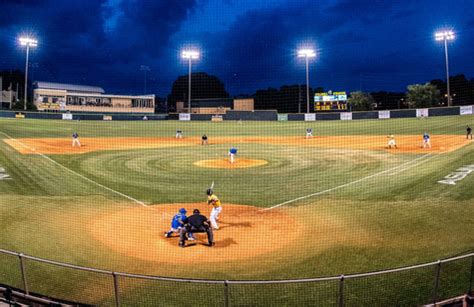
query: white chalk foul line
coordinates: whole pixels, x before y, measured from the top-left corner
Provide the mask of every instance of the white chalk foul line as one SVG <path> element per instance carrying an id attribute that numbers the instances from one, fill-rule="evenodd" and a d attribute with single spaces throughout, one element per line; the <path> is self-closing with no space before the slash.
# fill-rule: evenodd
<path id="1" fill-rule="evenodd" d="M 421 160 L 413 164 L 408 165 L 400 169 L 393 173 L 390 173 L 389 176 L 394 176 L 400 173 L 410 169 L 421 164 L 426 162 L 436 157 L 437 157 L 437 155 L 427 154 L 426 157 L 429 156 L 431 156 L 425 159 L 419 159 Z"/>
<path id="2" fill-rule="evenodd" d="M 286 201 L 268 208 L 263 209 L 260 211 L 266 211 L 274 209 L 294 202 L 308 198 L 320 195 L 352 185 L 356 184 L 358 183 L 372 178 L 392 171 L 405 166 L 412 163 L 431 155 L 430 153 L 424 155 L 413 160 L 408 161 L 402 164 L 380 172 L 367 176 L 345 184 L 341 185 L 325 190 L 314 193 L 296 198 L 291 200 Z"/>
<path id="3" fill-rule="evenodd" d="M 145 203 L 125 194 L 108 187 L 80 174 L 69 168 L 63 165 L 51 158 L 41 153 L 37 152 L 37 154 L 51 162 L 57 165 L 71 173 L 85 180 L 98 186 L 111 192 L 121 196 L 132 201 L 145 207 L 148 207 Z M 30 150 L 35 152 L 37 151 L 33 148 L 25 144 L 18 140 L 13 138 L 4 132 L 0 131 L 0 133 L 1 133 L 13 141 Z"/>

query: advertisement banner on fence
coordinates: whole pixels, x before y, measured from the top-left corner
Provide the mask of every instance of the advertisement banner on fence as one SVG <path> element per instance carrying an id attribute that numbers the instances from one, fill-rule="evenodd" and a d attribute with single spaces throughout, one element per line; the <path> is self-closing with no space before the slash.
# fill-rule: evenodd
<path id="1" fill-rule="evenodd" d="M 278 114 L 278 121 L 288 121 L 288 114 Z"/>
<path id="2" fill-rule="evenodd" d="M 460 109 L 460 115 L 468 115 L 473 114 L 473 106 L 461 106 Z"/>
<path id="3" fill-rule="evenodd" d="M 343 112 L 341 113 L 340 114 L 340 119 L 343 120 L 352 120 L 352 113 L 350 112 Z"/>
<path id="4" fill-rule="evenodd" d="M 390 111 L 386 110 L 382 111 L 378 111 L 378 118 L 381 119 L 390 119 Z"/>
<path id="5" fill-rule="evenodd" d="M 180 113 L 179 116 L 179 120 L 182 121 L 190 121 L 191 119 L 191 114 L 187 113 Z"/>
<path id="6" fill-rule="evenodd" d="M 112 116 L 110 115 L 103 115 L 103 120 L 106 121 L 111 121 L 112 120 Z"/>
<path id="7" fill-rule="evenodd" d="M 316 114 L 312 113 L 306 113 L 304 119 L 306 121 L 315 121 L 316 119 Z"/>
<path id="8" fill-rule="evenodd" d="M 214 115 L 211 117 L 211 121 L 214 122 L 222 122 L 223 120 L 223 116 L 221 115 Z"/>
<path id="9" fill-rule="evenodd" d="M 429 116 L 428 110 L 430 109 L 425 108 L 423 109 L 416 109 L 416 117 L 419 118 L 424 118 Z"/>
<path id="10" fill-rule="evenodd" d="M 24 119 L 25 118 L 25 114 L 24 114 L 20 112 L 19 112 L 15 114 L 15 118 L 20 119 Z"/>
<path id="11" fill-rule="evenodd" d="M 64 113 L 66 114 L 62 114 L 62 119 L 65 120 L 71 120 L 73 119 L 73 115 L 69 113 Z"/>

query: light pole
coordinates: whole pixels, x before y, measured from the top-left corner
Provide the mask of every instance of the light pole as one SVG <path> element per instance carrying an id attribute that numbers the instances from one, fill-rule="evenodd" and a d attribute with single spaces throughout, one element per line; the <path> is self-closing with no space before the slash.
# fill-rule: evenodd
<path id="1" fill-rule="evenodd" d="M 192 50 L 183 50 L 181 56 L 183 59 L 187 59 L 189 64 L 188 77 L 188 112 L 191 113 L 191 82 L 192 64 L 192 60 L 195 59 L 199 59 L 200 55 L 198 51 Z"/>
<path id="2" fill-rule="evenodd" d="M 26 54 L 25 75 L 24 96 L 24 110 L 28 109 L 27 108 L 27 89 L 28 75 L 28 71 L 29 51 L 30 47 L 37 47 L 38 41 L 35 39 L 28 37 L 20 37 L 19 40 L 21 46 L 26 46 Z"/>
<path id="3" fill-rule="evenodd" d="M 446 30 L 444 31 L 436 32 L 435 35 L 435 40 L 438 41 L 444 41 L 445 57 L 446 69 L 447 89 L 447 101 L 449 107 L 452 104 L 450 92 L 449 73 L 448 54 L 448 41 L 450 41 L 454 40 L 455 36 L 454 32 L 450 30 Z"/>
<path id="4" fill-rule="evenodd" d="M 309 58 L 314 58 L 316 55 L 315 51 L 312 49 L 302 49 L 298 51 L 298 57 L 303 57 L 305 58 L 306 68 L 306 79 L 307 105 L 307 109 L 306 113 L 310 113 L 310 109 L 309 104 L 310 106 L 309 97 Z"/>
<path id="5" fill-rule="evenodd" d="M 147 72 L 151 71 L 150 70 L 149 66 L 143 65 L 140 66 L 140 71 L 144 71 L 144 95 L 148 94 L 147 93 Z"/>

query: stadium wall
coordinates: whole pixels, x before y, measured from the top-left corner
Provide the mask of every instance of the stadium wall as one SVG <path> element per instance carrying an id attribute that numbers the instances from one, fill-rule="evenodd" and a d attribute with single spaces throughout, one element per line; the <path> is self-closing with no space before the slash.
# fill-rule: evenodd
<path id="1" fill-rule="evenodd" d="M 406 118 L 440 116 L 467 115 L 474 114 L 474 106 L 470 106 L 435 108 L 372 111 L 352 112 L 342 112 L 327 113 L 323 112 L 307 114 L 278 114 L 276 110 L 239 111 L 235 110 L 229 110 L 224 114 L 221 115 L 224 121 L 232 120 L 253 121 L 272 121 L 283 120 L 294 121 L 353 120 L 360 120 L 390 118 Z M 187 120 L 208 121 L 212 120 L 213 114 L 180 114 L 176 113 L 162 114 L 147 114 L 111 113 L 85 113 L 79 112 L 67 113 L 29 112 L 0 110 L 0 118 L 21 118 L 44 119 L 57 119 L 55 120 L 68 119 L 79 120 L 125 120 L 129 121 L 138 120 L 144 120 L 145 115 L 147 120 L 177 120 L 184 118 Z M 186 117 L 181 115 L 189 115 Z"/>

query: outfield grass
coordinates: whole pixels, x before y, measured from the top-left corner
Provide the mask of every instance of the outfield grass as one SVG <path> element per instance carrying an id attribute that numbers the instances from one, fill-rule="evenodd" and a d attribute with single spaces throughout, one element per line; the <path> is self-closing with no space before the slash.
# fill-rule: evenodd
<path id="1" fill-rule="evenodd" d="M 427 262 L 474 250 L 474 175 L 468 176 L 454 186 L 442 185 L 436 182 L 463 165 L 474 164 L 474 142 L 454 152 L 425 156 L 418 154 L 395 154 L 383 151 L 346 150 L 311 147 L 298 147 L 262 144 L 239 144 L 239 154 L 250 158 L 268 160 L 268 164 L 260 167 L 234 170 L 197 168 L 192 164 L 198 160 L 225 157 L 230 144 L 153 149 L 102 151 L 76 155 L 22 155 L 4 142 L 0 142 L 0 164 L 13 179 L 0 181 L 0 247 L 40 257 L 108 270 L 181 277 L 223 279 L 268 279 L 301 278 L 356 273 Z M 322 191 L 330 191 L 279 207 L 300 222 L 310 225 L 311 232 L 295 239 L 294 250 L 289 254 L 278 253 L 257 257 L 253 260 L 205 264 L 183 267 L 180 263 L 163 265 L 140 260 L 115 252 L 94 239 L 88 231 L 88 221 L 97 217 L 140 205 L 103 187 L 110 188 L 151 206 L 181 202 L 204 202 L 205 190 L 213 180 L 216 184 L 215 189 L 224 202 L 268 208 L 290 200 Z M 168 121 L 122 122 L 65 121 L 0 119 L 0 138 L 69 138 L 74 130 L 82 137 L 171 137 L 179 127 L 186 136 L 199 136 L 206 132 L 212 142 L 214 136 L 303 136 L 307 127 L 312 126 L 316 135 L 417 135 L 427 131 L 432 134 L 464 134 L 465 125 L 474 123 L 474 116 L 433 117 L 425 120 L 406 119 L 354 121 L 298 122 L 225 122 L 221 123 Z M 114 298 L 107 295 L 94 295 L 87 288 L 90 284 L 106 293 L 110 292 L 110 279 L 92 274 L 78 274 L 66 269 L 27 263 L 33 289 L 51 295 L 92 303 L 110 304 Z M 277 299 L 280 305 L 299 301 L 306 305 L 314 301 L 330 304 L 337 293 L 337 284 L 327 282 L 312 286 L 314 294 L 308 295 L 308 285 L 272 286 L 231 286 L 234 305 L 248 305 L 253 296 L 260 297 L 262 303 L 271 298 Z M 153 293 L 144 303 L 159 299 L 170 305 L 183 303 L 189 288 L 177 289 L 178 285 L 127 280 L 123 281 L 122 294 L 126 303 L 132 305 L 139 295 Z M 431 280 L 432 272 L 421 272 L 387 278 L 387 286 L 414 299 L 399 302 L 404 306 L 424 302 L 429 295 L 414 295 L 415 286 Z M 374 291 L 374 299 L 363 300 L 365 287 L 375 287 L 376 281 L 350 282 L 349 302 L 370 304 L 389 301 L 390 295 L 381 300 L 378 292 Z M 19 276 L 8 256 L 0 256 L 0 263 L 5 269 L 0 272 L 0 283 L 20 284 Z M 209 298 L 208 304 L 222 304 L 221 298 L 212 294 L 223 290 L 221 286 L 204 287 L 190 286 Z M 465 282 L 461 286 L 454 281 L 444 282 L 457 291 Z M 412 280 L 414 285 L 409 287 L 401 280 Z M 293 225 L 281 225 L 291 232 Z M 429 292 L 431 284 L 422 292 Z"/>

